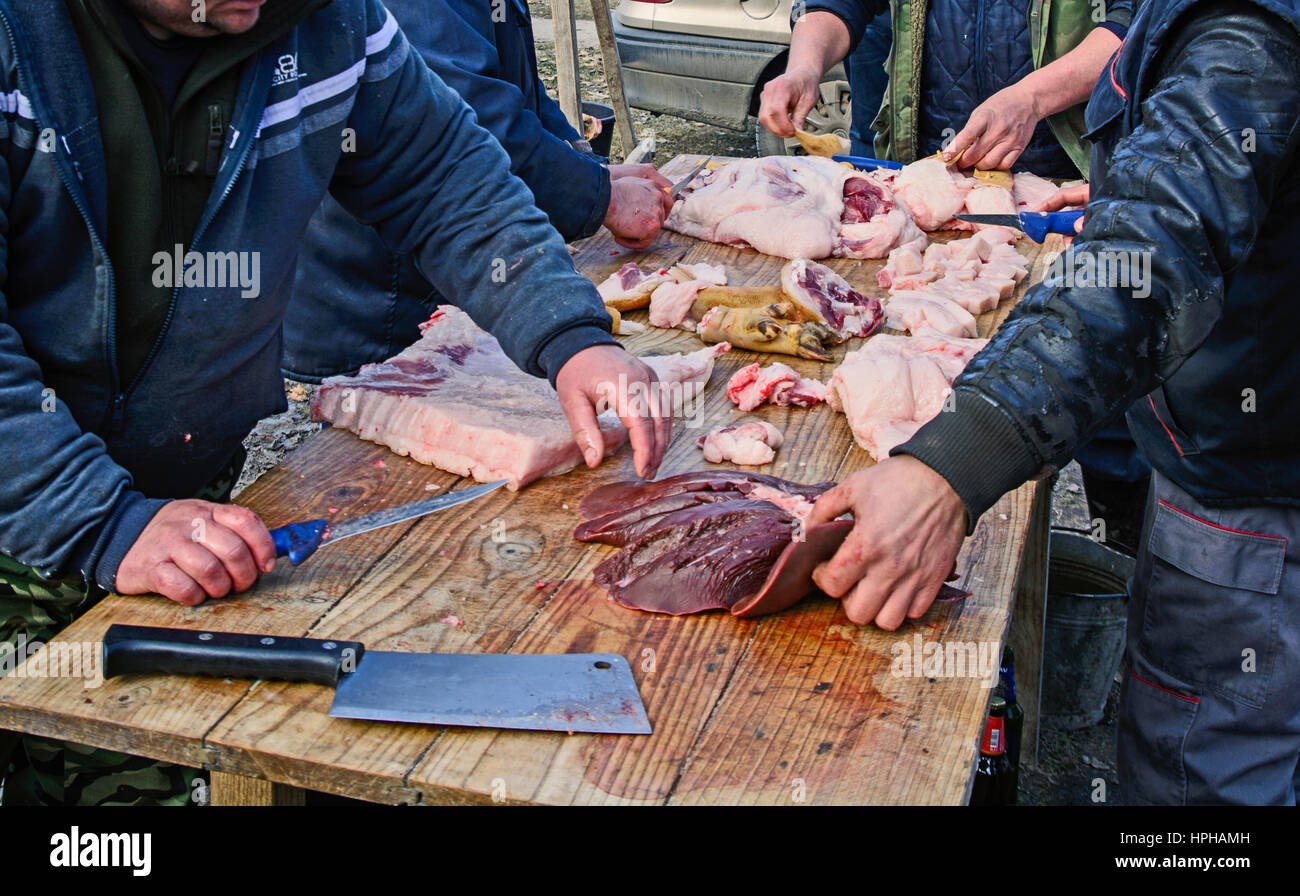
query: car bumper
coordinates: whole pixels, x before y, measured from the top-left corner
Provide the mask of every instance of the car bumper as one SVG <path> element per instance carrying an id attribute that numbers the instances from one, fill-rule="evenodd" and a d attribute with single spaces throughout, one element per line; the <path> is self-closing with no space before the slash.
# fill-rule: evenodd
<path id="1" fill-rule="evenodd" d="M 788 48 L 782 44 L 735 40 L 634 28 L 622 25 L 615 17 L 614 30 L 628 102 L 633 107 L 708 123 L 737 130 L 746 129 L 756 86 L 773 60 L 784 55 Z"/>

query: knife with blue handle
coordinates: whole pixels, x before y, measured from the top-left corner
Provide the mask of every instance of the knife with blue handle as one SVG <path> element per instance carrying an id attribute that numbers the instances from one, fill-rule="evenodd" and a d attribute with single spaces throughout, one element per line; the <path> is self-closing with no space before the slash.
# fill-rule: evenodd
<path id="1" fill-rule="evenodd" d="M 869 171 L 881 168 L 899 170 L 904 167 L 901 163 L 865 157 L 860 157 L 849 155 L 833 155 L 832 160 L 838 162 L 847 163 L 860 170 Z"/>
<path id="2" fill-rule="evenodd" d="M 336 522 L 320 519 L 294 523 L 270 530 L 277 556 L 287 556 L 295 567 L 309 557 L 318 547 L 347 537 L 418 517 L 479 498 L 507 484 L 508 480 L 500 480 L 447 494 Z"/>
<path id="3" fill-rule="evenodd" d="M 1026 212 L 1015 215 L 997 214 L 957 214 L 956 218 L 973 224 L 1004 226 L 1021 230 L 1035 242 L 1042 243 L 1050 232 L 1070 236 L 1076 235 L 1074 225 L 1085 214 L 1083 209 L 1054 212 Z"/>

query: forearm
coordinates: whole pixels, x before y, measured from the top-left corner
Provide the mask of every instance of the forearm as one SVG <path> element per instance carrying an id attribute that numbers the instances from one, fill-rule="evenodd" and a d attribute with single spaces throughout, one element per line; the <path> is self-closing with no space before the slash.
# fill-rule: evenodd
<path id="1" fill-rule="evenodd" d="M 1097 80 L 1122 42 L 1112 31 L 1099 27 L 1093 29 L 1081 43 L 1068 53 L 1043 68 L 1034 71 L 1017 83 L 1016 88 L 1026 92 L 1031 98 L 1037 118 L 1042 119 L 1086 101 L 1089 97 Z"/>
<path id="2" fill-rule="evenodd" d="M 848 54 L 851 44 L 850 33 L 843 20 L 832 12 L 814 11 L 803 16 L 793 27 L 786 71 L 806 70 L 814 72 L 817 79 Z"/>

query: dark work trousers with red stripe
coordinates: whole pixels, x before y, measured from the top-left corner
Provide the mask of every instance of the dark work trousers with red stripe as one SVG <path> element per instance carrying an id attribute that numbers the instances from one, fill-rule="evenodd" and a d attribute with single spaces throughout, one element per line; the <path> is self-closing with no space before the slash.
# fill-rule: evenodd
<path id="1" fill-rule="evenodd" d="M 1137 567 L 1132 581 L 1127 636 L 1128 671 L 1122 688 L 1118 735 L 1120 786 L 1130 803 L 1185 804 L 1295 804 L 1300 782 L 1300 508 L 1265 506 L 1226 509 L 1205 507 L 1157 472 L 1152 479 Z"/>

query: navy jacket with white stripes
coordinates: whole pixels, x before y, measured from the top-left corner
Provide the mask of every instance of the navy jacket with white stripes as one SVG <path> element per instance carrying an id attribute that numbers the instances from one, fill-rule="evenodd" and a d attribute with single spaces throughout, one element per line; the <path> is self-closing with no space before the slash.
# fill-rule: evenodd
<path id="1" fill-rule="evenodd" d="M 335 0 L 245 63 L 215 185 L 189 248 L 199 262 L 173 292 L 167 323 L 143 372 L 124 385 L 116 364 L 114 275 L 105 247 L 106 181 L 94 93 L 71 21 L 61 1 L 0 0 L 0 421 L 0 552 L 49 574 L 80 571 L 89 582 L 111 589 L 120 560 L 165 499 L 192 495 L 227 463 L 257 420 L 286 408 L 280 373 L 283 316 L 293 281 L 297 250 L 310 218 L 328 191 L 357 218 L 374 226 L 392 251 L 413 254 L 422 274 L 496 337 L 512 360 L 534 376 L 554 375 L 574 353 L 593 344 L 611 343 L 608 318 L 591 283 L 577 274 L 561 239 L 522 182 L 509 173 L 509 158 L 460 98 L 430 72 L 379 0 Z M 217 275 L 233 258 L 257 273 L 257 289 Z M 296 60 L 285 78 L 284 58 Z"/>

